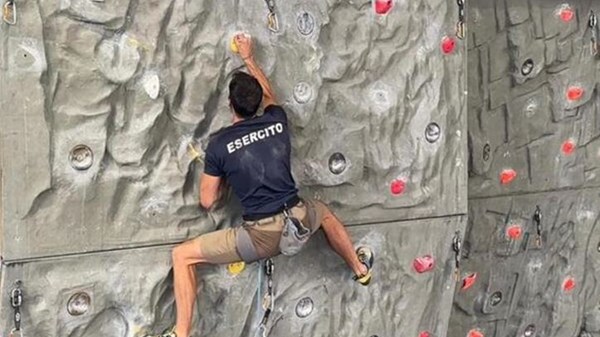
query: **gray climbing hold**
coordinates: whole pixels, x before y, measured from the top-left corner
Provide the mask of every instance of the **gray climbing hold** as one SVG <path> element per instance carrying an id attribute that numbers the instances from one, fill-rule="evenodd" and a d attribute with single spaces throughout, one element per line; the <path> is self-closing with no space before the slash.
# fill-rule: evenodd
<path id="1" fill-rule="evenodd" d="M 67 310 L 70 315 L 75 316 L 79 316 L 85 314 L 89 310 L 91 302 L 91 297 L 87 293 L 83 292 L 78 292 L 70 297 L 67 303 Z"/>
<path id="2" fill-rule="evenodd" d="M 494 307 L 496 306 L 502 302 L 502 292 L 498 291 L 492 294 L 489 299 L 489 302 L 492 307 Z"/>
<path id="3" fill-rule="evenodd" d="M 101 72 L 110 80 L 117 83 L 124 83 L 132 77 L 137 69 L 140 59 L 140 55 L 137 49 L 138 41 L 124 35 L 119 37 L 103 40 L 99 45 L 96 52 L 96 58 Z"/>
<path id="4" fill-rule="evenodd" d="M 536 334 L 536 330 L 535 325 L 531 324 L 525 328 L 523 335 L 525 337 L 534 337 Z"/>
<path id="5" fill-rule="evenodd" d="M 298 30 L 302 35 L 307 36 L 311 35 L 314 32 L 315 22 L 314 16 L 310 13 L 305 11 L 305 12 L 300 13 L 297 18 L 297 26 Z"/>
<path id="6" fill-rule="evenodd" d="M 430 143 L 432 143 L 436 142 L 439 138 L 441 134 L 441 130 L 438 124 L 434 122 L 433 122 L 426 126 L 425 135 L 426 140 Z"/>
<path id="7" fill-rule="evenodd" d="M 143 88 L 151 99 L 155 99 L 158 97 L 160 90 L 160 80 L 157 74 L 153 73 L 148 73 L 143 76 L 142 81 Z"/>
<path id="8" fill-rule="evenodd" d="M 523 64 L 521 67 L 521 73 L 523 76 L 527 76 L 531 73 L 534 68 L 534 63 L 532 59 L 527 59 Z"/>
<path id="9" fill-rule="evenodd" d="M 312 88 L 308 83 L 304 82 L 298 82 L 294 87 L 293 95 L 296 102 L 300 103 L 301 104 L 307 103 L 312 98 L 313 92 Z"/>
<path id="10" fill-rule="evenodd" d="M 304 297 L 297 303 L 295 311 L 296 311 L 296 315 L 301 318 L 305 318 L 311 314 L 314 308 L 314 304 L 311 298 L 309 297 Z"/>
<path id="11" fill-rule="evenodd" d="M 73 168 L 77 170 L 87 170 L 92 166 L 93 162 L 93 153 L 91 149 L 86 145 L 81 144 L 74 147 L 71 151 L 69 156 L 69 160 Z"/>
<path id="12" fill-rule="evenodd" d="M 347 163 L 344 155 L 338 152 L 337 152 L 333 154 L 332 154 L 329 159 L 329 168 L 332 174 L 338 175 L 342 173 L 346 169 Z"/>
<path id="13" fill-rule="evenodd" d="M 490 157 L 491 147 L 489 143 L 486 143 L 483 148 L 483 159 L 484 161 L 488 161 Z"/>

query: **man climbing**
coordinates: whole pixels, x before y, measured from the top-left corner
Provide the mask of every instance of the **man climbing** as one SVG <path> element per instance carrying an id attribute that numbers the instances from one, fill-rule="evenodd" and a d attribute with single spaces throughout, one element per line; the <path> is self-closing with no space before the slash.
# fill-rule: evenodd
<path id="1" fill-rule="evenodd" d="M 303 200 L 298 197 L 296 186 L 291 174 L 290 161 L 291 144 L 286 113 L 276 102 L 273 91 L 266 77 L 253 58 L 251 38 L 243 33 L 234 36 L 234 43 L 250 74 L 239 72 L 234 74 L 229 85 L 229 100 L 234 124 L 215 133 L 210 140 L 205 155 L 205 167 L 200 182 L 200 205 L 209 210 L 219 198 L 221 182 L 226 179 L 241 202 L 244 210 L 242 227 L 224 229 L 206 234 L 175 247 L 172 253 L 174 276 L 174 288 L 177 313 L 176 326 L 159 337 L 188 337 L 190 333 L 192 316 L 197 290 L 196 265 L 201 263 L 216 264 L 226 264 L 243 260 L 250 262 L 280 254 L 279 245 L 285 220 L 284 213 L 298 219 L 311 234 L 322 228 L 333 250 L 342 257 L 352 270 L 357 281 L 364 285 L 370 283 L 372 257 L 355 250 L 344 226 L 323 203 L 313 200 Z M 261 102 L 265 108 L 262 116 L 256 116 Z"/>

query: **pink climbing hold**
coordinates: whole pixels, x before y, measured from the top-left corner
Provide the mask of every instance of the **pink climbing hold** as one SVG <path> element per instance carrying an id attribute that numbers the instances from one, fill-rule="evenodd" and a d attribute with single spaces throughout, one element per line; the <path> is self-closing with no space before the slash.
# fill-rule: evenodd
<path id="1" fill-rule="evenodd" d="M 434 258 L 430 255 L 425 255 L 421 257 L 419 257 L 414 259 L 413 264 L 414 269 L 419 273 L 423 273 L 429 271 L 433 269 L 435 264 Z"/>
<path id="2" fill-rule="evenodd" d="M 450 37 L 446 36 L 442 39 L 441 46 L 442 52 L 445 54 L 449 54 L 453 52 L 455 48 L 456 43 L 454 39 Z"/>
<path id="3" fill-rule="evenodd" d="M 422 331 L 421 333 L 420 331 L 419 337 L 432 337 L 432 335 L 427 331 Z"/>
<path id="4" fill-rule="evenodd" d="M 575 14 L 574 10 L 569 6 L 567 4 L 560 9 L 559 14 L 560 19 L 564 22 L 569 22 L 574 18 Z"/>
<path id="5" fill-rule="evenodd" d="M 472 273 L 464 278 L 462 284 L 461 288 L 462 290 L 466 290 L 470 288 L 473 284 L 475 284 L 477 277 L 477 273 Z"/>
<path id="6" fill-rule="evenodd" d="M 513 240 L 516 240 L 520 238 L 522 234 L 522 228 L 521 226 L 517 224 L 513 224 L 507 228 L 506 233 L 509 238 Z"/>
<path id="7" fill-rule="evenodd" d="M 561 149 L 564 155 L 571 155 L 574 151 L 576 146 L 574 141 L 570 139 L 569 139 L 564 142 L 563 143 Z"/>
<path id="8" fill-rule="evenodd" d="M 391 9 L 393 6 L 393 0 L 375 0 L 375 9 L 376 13 L 380 15 L 384 15 L 388 13 Z"/>
<path id="9" fill-rule="evenodd" d="M 515 170 L 511 169 L 506 169 L 502 171 L 500 175 L 500 181 L 502 185 L 506 185 L 510 183 L 516 178 L 517 174 Z"/>
<path id="10" fill-rule="evenodd" d="M 575 279 L 572 277 L 570 276 L 566 278 L 563 283 L 563 289 L 565 292 L 569 292 L 575 288 L 576 284 Z"/>
<path id="11" fill-rule="evenodd" d="M 473 329 L 469 331 L 467 337 L 484 337 L 484 335 L 480 330 L 476 329 Z"/>
<path id="12" fill-rule="evenodd" d="M 396 179 L 394 180 L 393 180 L 390 186 L 390 190 L 393 195 L 399 195 L 403 193 L 405 189 L 406 185 L 405 181 L 401 179 Z"/>
<path id="13" fill-rule="evenodd" d="M 581 99 L 584 93 L 584 89 L 578 86 L 572 86 L 568 88 L 567 93 L 567 99 L 570 101 L 575 101 Z"/>

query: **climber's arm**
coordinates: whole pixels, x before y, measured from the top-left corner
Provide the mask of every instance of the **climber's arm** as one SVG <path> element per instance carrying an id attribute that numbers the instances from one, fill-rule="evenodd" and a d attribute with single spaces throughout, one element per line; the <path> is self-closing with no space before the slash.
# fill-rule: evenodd
<path id="1" fill-rule="evenodd" d="M 200 202 L 201 206 L 208 210 L 212 207 L 219 198 L 221 182 L 221 177 L 209 175 L 210 174 L 203 173 L 201 177 L 199 187 L 200 193 Z"/>
<path id="2" fill-rule="evenodd" d="M 254 59 L 254 54 L 253 54 L 251 37 L 244 34 L 239 34 L 235 36 L 235 42 L 239 50 L 239 53 L 245 63 L 249 73 L 258 80 L 263 90 L 263 106 L 265 107 L 276 104 L 275 96 L 269 81 L 264 73 Z"/>

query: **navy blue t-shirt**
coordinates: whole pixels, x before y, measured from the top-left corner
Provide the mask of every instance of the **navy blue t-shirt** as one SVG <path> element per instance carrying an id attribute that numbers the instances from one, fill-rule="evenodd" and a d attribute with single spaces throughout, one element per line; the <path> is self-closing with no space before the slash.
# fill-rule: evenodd
<path id="1" fill-rule="evenodd" d="M 227 179 L 234 192 L 240 200 L 244 210 L 244 218 L 256 219 L 279 212 L 284 204 L 297 197 L 297 189 L 291 173 L 290 159 L 291 147 L 286 113 L 280 106 L 270 105 L 265 110 L 263 115 L 242 121 L 223 129 L 212 135 L 206 151 L 204 172 L 209 175 L 221 177 Z"/>

